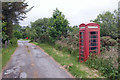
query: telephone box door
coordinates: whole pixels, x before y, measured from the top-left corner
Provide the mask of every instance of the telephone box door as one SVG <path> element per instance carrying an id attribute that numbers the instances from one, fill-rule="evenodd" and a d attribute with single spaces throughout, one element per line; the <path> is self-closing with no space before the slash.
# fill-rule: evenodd
<path id="1" fill-rule="evenodd" d="M 80 62 L 83 62 L 85 57 L 85 53 L 84 55 L 85 51 L 85 47 L 84 49 L 85 43 L 85 42 L 84 38 L 85 40 L 84 36 L 85 38 L 84 34 L 85 36 L 85 31 L 80 31 L 79 35 L 80 33 L 79 40 L 80 38 L 79 45 L 79 50 L 80 54 L 79 52 L 79 58 Z"/>
<path id="2" fill-rule="evenodd" d="M 90 31 L 89 34 L 89 53 L 96 54 L 98 54 L 98 32 L 96 31 Z"/>

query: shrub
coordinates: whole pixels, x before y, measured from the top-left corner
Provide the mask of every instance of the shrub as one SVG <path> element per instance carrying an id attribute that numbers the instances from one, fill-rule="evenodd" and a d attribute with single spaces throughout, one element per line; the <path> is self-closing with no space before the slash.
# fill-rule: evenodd
<path id="1" fill-rule="evenodd" d="M 11 46 L 17 46 L 17 39 L 16 38 L 12 38 L 10 41 Z"/>
<path id="2" fill-rule="evenodd" d="M 14 30 L 14 37 L 16 37 L 18 39 L 22 38 L 22 33 L 21 32 L 16 30 L 15 32 Z"/>
<path id="3" fill-rule="evenodd" d="M 102 72 L 105 77 L 110 78 L 114 80 L 114 79 L 118 78 L 118 73 L 117 69 L 114 68 L 110 60 L 107 60 L 100 58 L 95 57 L 97 58 L 94 57 L 93 59 L 93 56 L 88 57 L 90 58 L 84 63 L 87 65 L 92 68 L 94 68 Z"/>
<path id="4" fill-rule="evenodd" d="M 110 46 L 115 46 L 117 43 L 117 41 L 108 36 L 103 36 L 105 37 L 101 37 L 101 43 L 102 47 L 106 47 L 107 50 L 111 49 L 110 48 Z"/>
<path id="5" fill-rule="evenodd" d="M 108 36 L 103 36 L 105 37 L 101 37 L 101 44 L 104 46 L 115 46 L 117 42 L 117 41 Z"/>

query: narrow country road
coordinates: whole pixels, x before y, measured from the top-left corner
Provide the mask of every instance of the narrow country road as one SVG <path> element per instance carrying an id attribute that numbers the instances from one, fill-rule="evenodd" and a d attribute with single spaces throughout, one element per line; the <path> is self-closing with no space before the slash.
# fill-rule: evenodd
<path id="1" fill-rule="evenodd" d="M 15 52 L 12 56 L 6 67 L 3 69 L 2 76 L 4 78 L 72 78 L 72 76 L 58 64 L 48 55 L 42 50 L 37 46 L 27 42 L 30 42 L 28 41 L 23 41 L 19 40 L 18 42 L 18 46 Z"/>

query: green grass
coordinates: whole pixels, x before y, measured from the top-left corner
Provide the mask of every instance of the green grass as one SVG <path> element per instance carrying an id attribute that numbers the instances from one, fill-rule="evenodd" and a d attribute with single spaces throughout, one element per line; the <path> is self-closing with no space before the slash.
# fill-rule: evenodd
<path id="1" fill-rule="evenodd" d="M 8 46 L 8 48 L 2 48 L 2 68 L 6 66 L 7 62 L 10 60 L 11 56 L 14 52 L 16 50 L 16 46 Z"/>
<path id="2" fill-rule="evenodd" d="M 89 60 L 87 60 L 85 64 L 92 68 L 99 70 L 104 76 L 111 79 L 112 80 L 114 80 L 119 77 L 118 74 L 118 69 L 114 68 L 111 60 L 109 59 L 110 60 L 106 60 L 102 58 L 95 58 L 94 56 L 94 59 L 92 55 L 91 57 L 90 55 Z"/>
<path id="3" fill-rule="evenodd" d="M 93 69 L 88 68 L 87 66 L 82 63 L 80 63 L 78 62 L 78 58 L 74 56 L 74 55 L 69 53 L 69 52 L 63 50 L 59 50 L 56 48 L 55 47 L 57 46 L 46 44 L 48 43 L 39 43 L 39 44 L 35 42 L 31 42 L 34 43 L 36 45 L 40 46 L 43 50 L 44 48 L 44 51 L 54 58 L 57 62 L 61 64 L 63 67 L 66 66 L 66 68 L 74 77 L 81 78 L 91 78 L 89 77 L 94 78 L 98 78 L 96 77 L 101 78 L 101 74 L 100 76 L 99 72 L 95 72 L 94 74 Z M 95 76 L 96 75 L 98 76 Z"/>
<path id="4" fill-rule="evenodd" d="M 0 73 L 2 69 L 2 55 L 0 51 Z"/>

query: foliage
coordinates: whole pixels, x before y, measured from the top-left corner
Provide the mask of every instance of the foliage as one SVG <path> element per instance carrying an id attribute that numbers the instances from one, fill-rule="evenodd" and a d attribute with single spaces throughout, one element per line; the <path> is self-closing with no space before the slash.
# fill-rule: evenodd
<path id="1" fill-rule="evenodd" d="M 52 43 L 50 42 L 54 42 L 59 39 L 60 39 L 61 35 L 62 36 L 66 37 L 67 36 L 68 28 L 69 30 L 68 24 L 69 24 L 67 20 L 66 18 L 65 20 L 65 16 L 61 13 L 63 12 L 60 12 L 57 8 L 55 11 L 54 9 L 53 16 L 50 18 L 45 18 L 36 20 L 35 22 L 31 22 L 31 28 L 29 28 L 27 27 L 25 31 L 26 35 L 31 39 L 35 41 L 42 42 L 46 42 L 44 41 L 48 42 Z"/>
<path id="2" fill-rule="evenodd" d="M 39 42 L 48 42 L 52 43 L 51 42 L 53 43 L 57 40 L 59 40 L 61 36 L 67 37 L 68 33 L 69 31 L 70 33 L 70 29 L 69 24 L 67 19 L 65 19 L 65 16 L 61 13 L 63 12 L 60 12 L 57 8 L 56 11 L 55 9 L 51 18 L 43 18 L 42 20 L 42 18 L 35 21 L 36 22 L 31 22 L 31 27 L 26 27 L 25 32 L 24 32 L 26 35 L 27 36 L 32 40 Z"/>
<path id="3" fill-rule="evenodd" d="M 8 37 L 5 33 L 6 32 L 2 32 L 2 41 L 4 45 L 5 41 L 6 39 L 7 41 Z"/>
<path id="4" fill-rule="evenodd" d="M 17 39 L 16 38 L 12 38 L 10 41 L 11 46 L 16 46 L 17 44 Z"/>
<path id="5" fill-rule="evenodd" d="M 6 27 L 5 27 L 7 23 L 5 22 L 0 22 L 2 24 L 0 25 L 1 27 L 2 32 L 1 30 L 1 36 L 3 44 L 4 44 L 4 41 L 7 40 L 8 37 L 2 29 L 2 28 L 6 29 Z"/>
<path id="6" fill-rule="evenodd" d="M 30 34 L 32 33 L 30 28 L 27 26 L 25 30 L 26 37 L 30 38 Z"/>
<path id="7" fill-rule="evenodd" d="M 92 21 L 99 24 L 100 24 L 100 28 L 101 36 L 111 36 L 111 37 L 116 39 L 118 36 L 118 29 L 117 24 L 118 26 L 117 22 L 118 24 L 118 14 L 117 16 L 118 12 L 116 10 L 112 13 L 108 11 L 98 15 L 96 19 Z"/>
<path id="8" fill-rule="evenodd" d="M 0 20 L 0 38 L 2 38 L 2 22 Z"/>
<path id="9" fill-rule="evenodd" d="M 48 24 L 49 18 L 42 18 L 44 19 L 39 19 L 32 23 L 31 22 L 31 27 L 30 32 L 28 29 L 29 35 L 31 36 L 31 40 L 32 39 L 35 41 L 43 42 L 49 40 L 48 38 L 49 36 L 47 31 L 48 27 Z M 26 29 L 27 29 L 27 28 L 26 27 Z"/>
<path id="10" fill-rule="evenodd" d="M 14 24 L 13 27 L 14 32 L 15 30 L 20 31 L 21 31 L 22 27 L 18 24 Z"/>
<path id="11" fill-rule="evenodd" d="M 2 68 L 6 66 L 7 63 L 11 57 L 11 56 L 14 52 L 16 48 L 16 46 L 9 45 L 8 48 L 2 48 Z"/>
<path id="12" fill-rule="evenodd" d="M 86 63 L 89 67 L 94 68 L 102 72 L 103 74 L 101 75 L 104 75 L 106 77 L 114 80 L 118 78 L 119 74 L 118 76 L 118 70 L 115 68 L 113 66 L 111 62 L 113 61 L 104 59 L 91 56 L 89 58 L 85 63 L 85 65 Z"/>
<path id="13" fill-rule="evenodd" d="M 20 31 L 22 35 L 22 39 L 25 39 L 27 36 L 25 32 L 27 30 L 25 28 L 21 28 L 21 31 Z"/>
<path id="14" fill-rule="evenodd" d="M 69 25 L 67 24 L 69 24 L 67 19 L 65 19 L 65 16 L 61 13 L 63 12 L 60 12 L 56 7 L 56 10 L 54 10 L 52 18 L 50 18 L 49 23 L 49 28 L 48 33 L 49 31 L 49 37 L 52 42 L 54 42 L 59 39 L 60 39 L 61 35 L 66 37 L 67 35 L 67 33 Z"/>
<path id="15" fill-rule="evenodd" d="M 117 43 L 117 41 L 108 36 L 103 36 L 105 37 L 101 37 L 101 43 L 102 47 L 106 47 L 107 50 L 111 49 L 110 48 L 110 46 L 115 46 Z"/>
<path id="16" fill-rule="evenodd" d="M 112 58 L 111 56 L 111 59 L 105 59 L 101 57 L 100 59 L 98 56 L 89 56 L 89 59 L 83 64 L 86 64 L 88 67 L 93 68 L 100 71 L 102 74 L 104 76 L 108 78 L 110 78 L 114 80 L 115 79 L 119 77 L 120 75 L 118 73 L 118 69 L 114 68 L 112 61 L 113 63 Z M 76 57 L 77 60 L 79 57 L 78 52 L 79 54 L 79 49 L 70 48 L 67 46 L 65 46 L 61 43 L 56 43 L 57 45 L 56 46 L 57 48 L 55 49 L 62 50 L 65 52 L 68 52 L 72 57 Z"/>
<path id="17" fill-rule="evenodd" d="M 118 41 L 117 39 L 118 43 L 118 53 L 120 53 L 120 26 L 119 28 L 120 24 L 120 7 L 118 10 L 118 31 L 119 29 L 118 34 Z M 119 74 L 120 72 L 120 55 L 118 58 L 118 64 L 119 62 L 118 68 Z M 120 6 L 120 1 L 119 4 Z M 120 76 L 120 74 L 118 75 Z M 118 78 L 120 79 L 120 77 Z"/>
<path id="18" fill-rule="evenodd" d="M 26 10 L 28 9 L 26 9 L 28 5 L 26 4 L 28 3 L 22 2 L 3 2 L 2 5 L 2 20 L 3 22 L 7 22 L 7 23 L 2 29 L 8 37 L 10 40 L 13 36 L 13 24 L 19 23 L 19 20 L 23 20 L 25 18 L 25 14 L 33 8 L 32 6 L 30 9 Z"/>
<path id="19" fill-rule="evenodd" d="M 74 28 L 70 28 L 71 33 L 70 31 L 68 35 L 65 39 L 65 37 L 61 37 L 61 40 L 56 41 L 56 45 L 59 47 L 56 47 L 60 50 L 65 50 L 65 52 L 69 52 L 69 54 L 71 54 L 73 56 L 78 56 L 75 58 L 78 58 L 79 48 L 79 33 L 78 29 L 79 31 L 78 27 L 72 27 Z M 114 78 L 118 77 L 118 73 L 117 69 L 113 67 L 113 64 L 111 60 L 109 59 L 100 58 L 96 56 L 97 57 L 90 57 L 86 63 L 85 61 L 85 64 L 92 68 L 94 68 L 102 72 L 104 77 L 105 74 L 106 77 L 114 79 L 112 78 Z M 109 46 L 115 46 L 116 44 L 116 40 L 115 40 L 110 37 L 104 37 L 106 36 L 102 37 L 101 38 L 101 49 L 103 49 L 103 47 L 107 48 L 107 49 L 111 47 Z M 111 52 L 110 54 L 112 54 Z M 112 60 L 112 57 L 111 58 Z"/>
<path id="20" fill-rule="evenodd" d="M 72 47 L 73 50 L 79 49 L 79 28 L 77 27 L 73 27 L 69 28 L 70 32 L 69 32 L 67 37 L 66 38 L 63 36 L 61 36 L 61 40 L 57 40 L 56 43 L 57 44 L 61 45 L 61 46 L 65 47 L 65 46 L 69 48 L 70 51 Z"/>
<path id="21" fill-rule="evenodd" d="M 22 38 L 22 33 L 19 31 L 15 30 L 14 33 L 14 37 L 16 37 L 18 39 Z"/>

